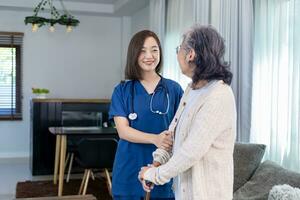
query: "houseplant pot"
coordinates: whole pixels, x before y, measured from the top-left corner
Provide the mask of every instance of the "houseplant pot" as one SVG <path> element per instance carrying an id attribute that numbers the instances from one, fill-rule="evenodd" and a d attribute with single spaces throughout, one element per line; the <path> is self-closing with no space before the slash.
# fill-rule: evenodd
<path id="1" fill-rule="evenodd" d="M 32 88 L 32 93 L 35 94 L 35 98 L 41 99 L 45 99 L 46 98 L 48 93 L 49 93 L 49 90 L 44 88 Z"/>

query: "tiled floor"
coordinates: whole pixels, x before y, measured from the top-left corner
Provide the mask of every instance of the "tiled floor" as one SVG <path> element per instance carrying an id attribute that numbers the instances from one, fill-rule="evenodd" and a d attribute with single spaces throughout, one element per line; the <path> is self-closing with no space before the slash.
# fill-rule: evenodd
<path id="1" fill-rule="evenodd" d="M 0 200 L 10 200 L 14 199 L 15 195 L 16 183 L 20 181 L 31 180 L 36 180 L 51 179 L 51 176 L 33 177 L 31 174 L 29 164 L 29 159 L 25 159 L 21 158 L 23 159 L 0 159 Z"/>
<path id="2" fill-rule="evenodd" d="M 30 168 L 29 159 L 19 158 L 20 159 L 13 158 L 15 159 L 0 158 L 0 200 L 12 200 L 15 198 L 15 194 L 16 186 L 17 182 L 29 180 L 50 180 L 54 179 L 52 175 L 44 176 L 32 176 L 31 173 Z M 73 174 L 72 173 L 71 178 L 80 179 L 82 178 L 83 174 Z"/>
<path id="3" fill-rule="evenodd" d="M 0 200 L 10 200 L 14 199 L 14 195 L 12 194 L 6 194 L 8 195 L 2 194 L 4 195 L 0 194 Z"/>

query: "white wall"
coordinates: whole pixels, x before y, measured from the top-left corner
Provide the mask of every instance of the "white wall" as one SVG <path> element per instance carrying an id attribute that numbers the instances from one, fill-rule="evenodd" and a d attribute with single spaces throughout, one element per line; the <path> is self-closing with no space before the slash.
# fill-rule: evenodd
<path id="1" fill-rule="evenodd" d="M 132 36 L 131 23 L 131 17 L 126 16 L 128 17 L 122 17 L 122 32 L 123 30 L 122 46 L 124 47 L 122 53 L 121 58 L 122 56 L 122 62 L 121 67 L 122 65 L 121 78 L 123 80 L 125 80 L 125 70 L 127 55 L 127 51 L 130 40 Z"/>
<path id="2" fill-rule="evenodd" d="M 31 87 L 44 87 L 50 90 L 49 98 L 110 98 L 113 88 L 120 80 L 124 78 L 124 69 L 126 58 L 128 44 L 133 34 L 144 29 L 149 29 L 149 5 L 128 17 L 115 17 L 93 16 L 76 15 L 81 22 L 77 28 L 70 34 L 65 33 L 65 27 L 57 26 L 55 33 L 50 33 L 46 27 L 43 27 L 36 32 L 32 34 L 30 25 L 24 26 L 24 17 L 32 14 L 31 12 L 17 11 L 10 11 L 0 10 L 0 31 L 24 32 L 23 71 L 23 121 L 0 121 L 0 158 L 9 157 L 28 157 L 30 149 L 30 117 L 29 108 L 31 95 Z"/>
<path id="3" fill-rule="evenodd" d="M 150 25 L 149 20 L 150 16 L 150 12 L 149 5 L 144 8 L 140 10 L 133 15 L 132 14 L 131 20 L 131 24 L 132 24 L 131 28 L 132 32 L 132 35 L 141 30 L 148 29 L 149 29 Z"/>
<path id="4" fill-rule="evenodd" d="M 80 16 L 76 15 L 81 21 L 80 25 L 70 34 L 65 33 L 65 27 L 57 27 L 56 32 L 50 33 L 46 27 L 42 27 L 37 33 L 31 33 L 31 26 L 24 26 L 24 17 L 33 13 L 9 11 L 0 10 L 0 31 L 24 32 L 23 69 L 23 121 L 0 121 L 0 157 L 25 157 L 29 155 L 30 133 L 30 119 L 29 107 L 31 95 L 31 87 L 43 87 L 51 89 L 49 97 L 58 98 L 110 98 L 114 85 L 120 81 L 122 73 L 121 67 L 123 46 L 121 39 L 126 37 L 122 36 L 122 20 L 120 17 Z"/>

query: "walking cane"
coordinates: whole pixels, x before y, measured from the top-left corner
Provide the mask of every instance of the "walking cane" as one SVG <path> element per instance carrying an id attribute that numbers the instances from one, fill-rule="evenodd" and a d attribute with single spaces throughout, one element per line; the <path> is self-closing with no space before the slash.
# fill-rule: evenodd
<path id="1" fill-rule="evenodd" d="M 151 192 L 146 192 L 146 194 L 144 200 L 150 200 Z M 154 168 L 155 167 L 161 166 L 160 165 L 160 163 L 155 161 L 153 163 Z M 149 188 L 152 184 L 153 186 L 153 183 L 149 181 L 146 181 L 146 184 Z"/>
<path id="2" fill-rule="evenodd" d="M 168 117 L 167 115 L 162 119 L 164 119 L 164 123 L 167 130 L 168 129 L 168 125 L 169 123 L 168 124 L 169 119 L 168 121 Z M 146 194 L 144 200 L 150 200 L 151 192 L 146 192 Z M 156 161 L 153 161 L 153 164 L 151 164 L 155 167 L 158 167 L 162 164 Z M 150 187 L 153 183 L 149 181 L 146 181 L 146 185 Z"/>
<path id="3" fill-rule="evenodd" d="M 150 196 L 151 192 L 146 192 L 145 199 L 143 200 L 150 200 Z M 148 182 L 148 183 L 146 182 L 147 187 L 148 186 L 150 186 L 154 183 Z"/>

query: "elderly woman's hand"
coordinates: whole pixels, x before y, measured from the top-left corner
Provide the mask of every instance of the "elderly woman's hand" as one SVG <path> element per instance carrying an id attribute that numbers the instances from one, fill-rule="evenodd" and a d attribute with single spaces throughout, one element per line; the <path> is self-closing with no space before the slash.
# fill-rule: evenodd
<path id="1" fill-rule="evenodd" d="M 151 164 L 149 167 L 149 164 L 146 168 L 146 166 L 141 168 L 141 169 L 138 175 L 138 178 L 141 183 L 143 187 L 144 191 L 149 192 L 153 189 L 154 185 L 153 183 L 149 182 L 144 179 L 144 175 L 147 170 L 151 168 Z"/>
<path id="2" fill-rule="evenodd" d="M 172 150 L 173 143 L 172 134 L 172 133 L 173 132 L 165 130 L 167 131 L 164 131 L 157 135 L 156 140 L 154 143 L 158 149 L 159 148 L 160 148 L 165 150 L 169 152 Z"/>

